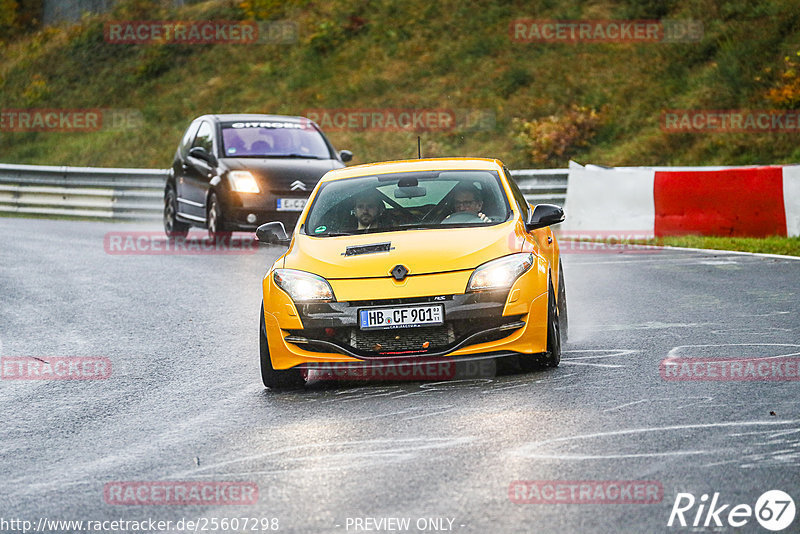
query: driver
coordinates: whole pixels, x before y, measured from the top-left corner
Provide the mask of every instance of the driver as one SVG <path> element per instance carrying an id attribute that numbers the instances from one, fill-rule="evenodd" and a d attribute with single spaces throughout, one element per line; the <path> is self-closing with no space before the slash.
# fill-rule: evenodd
<path id="1" fill-rule="evenodd" d="M 371 190 L 360 194 L 356 196 L 354 204 L 354 213 L 357 224 L 357 230 L 379 228 L 383 226 L 383 217 L 385 206 L 380 194 L 376 190 Z"/>
<path id="2" fill-rule="evenodd" d="M 490 222 L 490 218 L 480 211 L 483 209 L 483 203 L 480 191 L 474 185 L 466 183 L 462 183 L 453 188 L 453 200 L 454 212 L 443 220 L 446 221 L 451 217 L 459 213 L 467 213 L 475 216 L 484 222 Z"/>

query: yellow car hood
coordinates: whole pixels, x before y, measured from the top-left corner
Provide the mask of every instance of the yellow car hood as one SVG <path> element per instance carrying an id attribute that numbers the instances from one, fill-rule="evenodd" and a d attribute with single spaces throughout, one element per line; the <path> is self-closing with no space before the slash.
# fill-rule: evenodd
<path id="1" fill-rule="evenodd" d="M 515 221 L 504 223 L 488 227 L 456 228 L 401 231 L 337 237 L 313 237 L 301 234 L 296 235 L 291 249 L 285 256 L 285 267 L 314 273 L 329 279 L 340 279 L 390 277 L 390 270 L 400 263 L 409 270 L 409 275 L 436 273 L 472 269 L 485 262 L 520 250 Z M 389 251 L 374 252 L 345 256 L 347 247 L 381 244 L 391 243 Z"/>

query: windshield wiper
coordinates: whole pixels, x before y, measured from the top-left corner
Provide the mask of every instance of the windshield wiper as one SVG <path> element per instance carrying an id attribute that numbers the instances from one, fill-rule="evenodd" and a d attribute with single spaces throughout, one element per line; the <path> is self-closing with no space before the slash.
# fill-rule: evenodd
<path id="1" fill-rule="evenodd" d="M 288 154 L 276 155 L 272 154 L 270 155 L 262 155 L 256 157 L 269 158 L 292 158 L 313 159 L 327 159 L 321 156 L 298 154 Z"/>
<path id="2" fill-rule="evenodd" d="M 417 229 L 435 229 L 442 228 L 442 224 L 420 223 L 414 223 L 416 224 L 402 225 L 394 227 L 394 230 L 400 231 L 404 230 Z"/>

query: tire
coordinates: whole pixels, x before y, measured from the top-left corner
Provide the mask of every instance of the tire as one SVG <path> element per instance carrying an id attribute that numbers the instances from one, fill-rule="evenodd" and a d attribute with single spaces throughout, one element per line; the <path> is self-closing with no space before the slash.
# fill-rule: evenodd
<path id="1" fill-rule="evenodd" d="M 300 369 L 275 370 L 272 365 L 268 346 L 263 307 L 263 301 L 260 316 L 260 363 L 262 382 L 265 387 L 278 390 L 299 389 L 305 386 L 305 379 Z"/>
<path id="2" fill-rule="evenodd" d="M 561 345 L 562 341 L 561 337 L 560 320 L 558 313 L 558 309 L 554 291 L 551 282 L 549 286 L 548 295 L 549 304 L 548 305 L 548 324 L 547 347 L 547 353 L 542 362 L 545 367 L 556 367 L 560 364 L 562 350 Z"/>
<path id="3" fill-rule="evenodd" d="M 209 238 L 216 241 L 216 240 L 228 238 L 231 236 L 231 232 L 224 231 L 225 223 L 224 215 L 222 211 L 222 207 L 215 192 L 210 194 L 208 203 L 207 224 Z"/>
<path id="4" fill-rule="evenodd" d="M 552 282 L 548 282 L 548 306 L 547 329 L 547 351 L 543 356 L 529 355 L 520 356 L 518 360 L 520 368 L 525 372 L 551 367 L 558 367 L 561 357 L 561 342 L 560 323 L 558 313 L 558 309 L 552 284 Z"/>
<path id="5" fill-rule="evenodd" d="M 558 315 L 560 324 L 561 336 L 562 341 L 564 342 L 568 341 L 568 321 L 567 302 L 564 276 L 563 271 L 563 267 L 559 259 L 559 286 L 557 303 L 558 305 Z"/>
<path id="6" fill-rule="evenodd" d="M 165 234 L 170 238 L 181 237 L 186 237 L 190 228 L 189 224 L 183 223 L 176 220 L 177 206 L 177 196 L 174 187 L 168 186 L 165 192 L 164 204 L 163 221 Z"/>

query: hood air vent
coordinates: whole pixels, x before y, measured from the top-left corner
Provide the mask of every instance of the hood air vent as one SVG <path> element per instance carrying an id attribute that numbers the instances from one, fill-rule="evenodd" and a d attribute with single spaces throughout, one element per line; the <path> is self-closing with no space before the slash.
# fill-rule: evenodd
<path id="1" fill-rule="evenodd" d="M 343 256 L 352 256 L 384 252 L 392 251 L 391 242 L 385 242 L 383 243 L 379 243 L 366 245 L 348 246 Z"/>

